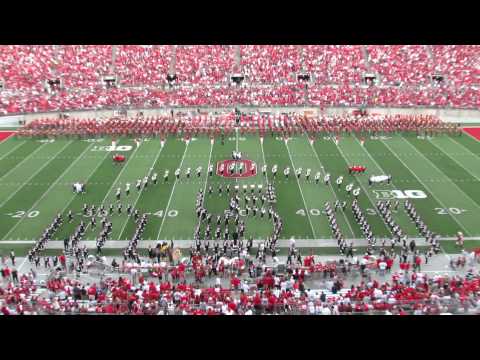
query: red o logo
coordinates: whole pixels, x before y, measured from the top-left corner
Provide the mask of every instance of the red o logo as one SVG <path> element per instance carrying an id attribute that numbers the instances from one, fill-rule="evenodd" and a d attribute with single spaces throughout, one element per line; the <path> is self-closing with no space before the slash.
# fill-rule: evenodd
<path id="1" fill-rule="evenodd" d="M 225 160 L 217 162 L 217 166 L 216 171 L 217 175 L 227 178 L 245 178 L 249 177 L 256 176 L 257 172 L 257 167 L 254 161 L 243 159 L 241 160 Z"/>

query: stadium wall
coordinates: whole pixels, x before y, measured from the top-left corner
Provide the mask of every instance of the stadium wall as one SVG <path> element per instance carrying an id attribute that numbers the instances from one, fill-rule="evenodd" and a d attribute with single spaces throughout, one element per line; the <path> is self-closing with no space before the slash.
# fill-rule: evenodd
<path id="1" fill-rule="evenodd" d="M 25 117 L 24 115 L 18 115 L 14 116 L 6 116 L 0 117 L 0 128 L 12 128 L 20 126 Z"/>
<path id="2" fill-rule="evenodd" d="M 474 123 L 480 123 L 480 110 L 456 109 L 420 108 L 388 108 L 376 107 L 370 108 L 366 108 L 370 113 L 389 114 L 426 114 L 435 115 L 447 122 Z M 322 113 L 329 114 L 343 114 L 350 113 L 354 110 L 359 109 L 359 107 L 329 107 L 322 110 L 318 107 L 305 107 L 301 106 L 293 107 L 268 107 L 238 106 L 239 111 L 249 111 L 256 110 L 262 112 L 284 113 L 285 112 L 307 112 L 311 114 L 318 114 Z M 199 107 L 171 107 L 173 108 L 143 109 L 130 109 L 125 111 L 128 117 L 134 117 L 141 111 L 145 117 L 150 117 L 170 114 L 171 110 L 175 112 L 191 111 L 210 112 L 230 110 L 235 109 L 232 107 L 219 108 Z M 89 118 L 108 118 L 116 115 L 119 109 L 104 109 L 102 110 L 74 111 L 63 112 L 80 119 Z M 5 118 L 6 123 L 13 118 L 25 120 L 27 124 L 34 119 L 43 118 L 58 118 L 61 112 L 47 112 L 45 113 L 38 113 L 15 116 L 6 116 L 0 117 L 0 125 Z"/>

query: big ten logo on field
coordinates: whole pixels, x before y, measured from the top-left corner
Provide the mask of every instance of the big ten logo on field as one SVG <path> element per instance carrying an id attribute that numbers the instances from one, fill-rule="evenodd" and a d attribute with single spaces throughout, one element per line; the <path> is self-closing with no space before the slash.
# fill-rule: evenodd
<path id="1" fill-rule="evenodd" d="M 111 146 L 96 146 L 92 147 L 91 151 L 98 151 L 117 152 L 126 152 L 131 151 L 133 147 L 130 145 L 123 145 L 115 146 L 109 145 Z"/>
<path id="2" fill-rule="evenodd" d="M 217 162 L 216 173 L 219 176 L 227 178 L 246 178 L 258 175 L 257 174 L 257 168 L 256 163 L 250 160 L 246 159 L 242 159 L 240 160 L 225 160 Z"/>
<path id="3" fill-rule="evenodd" d="M 374 195 L 375 194 L 377 199 L 387 200 L 390 199 L 422 199 L 427 198 L 427 195 L 421 190 L 403 190 L 405 191 L 399 190 L 373 190 Z"/>

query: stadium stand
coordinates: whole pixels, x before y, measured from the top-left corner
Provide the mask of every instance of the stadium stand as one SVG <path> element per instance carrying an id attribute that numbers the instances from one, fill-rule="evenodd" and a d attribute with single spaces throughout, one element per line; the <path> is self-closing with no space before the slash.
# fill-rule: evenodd
<path id="1" fill-rule="evenodd" d="M 139 275 L 133 281 L 128 275 L 117 277 L 106 277 L 101 281 L 86 284 L 80 280 L 54 272 L 46 281 L 37 281 L 34 271 L 17 276 L 6 264 L 2 268 L 2 285 L 0 289 L 0 310 L 3 315 L 32 314 L 134 314 L 216 315 L 288 314 L 321 315 L 373 314 L 390 315 L 455 313 L 460 314 L 478 314 L 480 310 L 480 277 L 471 271 L 464 275 L 448 275 L 444 274 L 430 275 L 410 269 L 410 263 L 403 263 L 400 271 L 390 272 L 391 262 L 386 271 L 389 275 L 389 281 L 376 280 L 365 274 L 366 270 L 360 270 L 363 262 L 359 259 L 343 262 L 315 263 L 313 256 L 305 257 L 303 265 L 291 266 L 289 272 L 281 274 L 270 268 L 265 268 L 258 274 L 248 279 L 241 279 L 236 270 L 222 269 L 222 264 L 217 264 L 216 276 L 212 273 L 212 264 L 196 254 L 191 262 L 197 266 L 186 266 L 182 264 L 164 269 L 160 265 L 142 264 L 148 271 L 141 272 L 140 265 L 136 266 Z M 323 278 L 323 289 L 309 289 L 305 287 L 305 280 L 313 276 Z M 363 277 L 349 286 L 344 286 L 344 280 L 360 271 Z M 370 271 L 380 271 L 378 265 L 386 259 L 379 258 L 369 262 Z M 201 286 L 202 281 L 217 277 L 217 285 Z M 218 283 L 219 277 L 229 280 L 231 286 L 223 286 Z M 185 280 L 187 274 L 195 274 L 196 281 Z"/>
<path id="2" fill-rule="evenodd" d="M 51 120 L 41 115 L 18 130 L 17 137 L 37 137 L 74 136 L 82 138 L 156 135 L 163 139 L 170 134 L 181 134 L 187 140 L 191 134 L 231 134 L 238 124 L 239 133 L 282 134 L 286 139 L 291 134 L 306 133 L 311 139 L 320 134 L 337 136 L 350 133 L 375 135 L 402 132 L 461 134 L 458 124 L 445 123 L 433 115 L 387 115 L 370 113 L 334 115 L 322 114 L 314 119 L 298 113 L 266 114 L 256 111 L 237 114 L 234 110 L 200 113 L 196 107 L 276 106 L 365 107 L 423 107 L 465 109 L 480 109 L 480 47 L 476 45 L 345 45 L 285 45 L 198 45 L 192 46 L 148 45 L 50 45 L 30 46 L 0 45 L 0 114 L 127 108 L 194 107 L 194 111 L 161 116 L 120 117 L 80 119 L 74 116 Z M 422 259 L 419 251 L 409 250 L 405 242 L 399 256 L 382 245 L 376 257 L 370 243 L 364 255 L 347 254 L 343 259 L 320 262 L 313 255 L 302 257 L 290 248 L 283 272 L 275 259 L 276 246 L 266 246 L 273 263 L 268 266 L 263 254 L 255 258 L 250 248 L 233 256 L 233 248 L 225 249 L 220 260 L 207 249 L 190 249 L 190 257 L 173 260 L 172 252 L 159 256 L 140 257 L 136 247 L 142 231 L 128 244 L 122 264 L 111 265 L 89 258 L 87 247 L 79 248 L 80 235 L 59 257 L 41 254 L 59 222 L 58 216 L 37 241 L 28 256 L 30 270 L 20 274 L 12 256 L 12 267 L 2 256 L 0 291 L 0 314 L 142 314 L 207 315 L 302 314 L 306 315 L 375 314 L 480 314 L 480 276 L 474 268 L 480 259 L 480 250 L 470 253 L 469 270 L 465 275 L 426 274 L 421 272 Z M 84 281 L 99 264 L 110 273 L 93 281 Z M 467 251 L 450 263 L 451 269 L 464 268 L 467 261 Z M 34 269 L 39 269 L 40 255 L 44 261 L 47 278 L 40 280 Z M 241 84 L 233 84 L 230 77 L 237 74 L 246 76 Z M 435 244 L 427 242 L 426 263 Z M 309 289 L 306 284 L 313 281 L 322 285 Z M 298 74 L 307 74 L 309 79 L 299 80 Z M 167 79 L 168 74 L 176 75 L 174 82 Z M 366 77 L 374 77 L 375 81 L 367 82 Z"/>
<path id="3" fill-rule="evenodd" d="M 429 46 L 418 45 L 406 46 L 274 46 L 262 45 L 240 46 L 240 68 L 237 68 L 234 46 L 138 46 L 134 45 L 116 46 L 59 46 L 48 45 L 44 46 L 2 46 L 0 53 L 0 77 L 4 82 L 4 88 L 0 93 L 0 112 L 4 114 L 13 113 L 110 108 L 114 106 L 153 107 L 166 105 L 179 106 L 235 106 L 239 104 L 249 105 L 396 106 L 417 106 L 463 108 L 478 108 L 480 104 L 478 93 L 480 74 L 477 54 L 480 47 L 471 45 Z M 239 87 L 229 85 L 229 76 L 237 71 L 243 73 L 247 80 Z M 178 76 L 173 89 L 164 89 L 169 69 L 173 69 Z M 119 76 L 119 85 L 107 89 L 102 81 L 104 76 Z M 60 89 L 50 92 L 45 89 L 45 81 L 61 78 Z M 296 76 L 299 72 L 309 73 L 312 77 L 308 87 L 298 83 Z M 364 77 L 368 72 L 379 76 L 378 83 L 365 86 Z"/>

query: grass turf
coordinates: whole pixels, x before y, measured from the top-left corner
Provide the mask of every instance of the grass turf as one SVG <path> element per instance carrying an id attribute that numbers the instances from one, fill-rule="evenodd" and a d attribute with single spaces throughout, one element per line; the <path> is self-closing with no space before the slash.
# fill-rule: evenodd
<path id="1" fill-rule="evenodd" d="M 50 142 L 9 138 L 0 143 L 0 240 L 9 241 L 38 238 L 57 213 L 70 211 L 80 213 L 84 203 L 97 205 L 115 203 L 115 193 L 117 186 L 122 188 L 123 215 L 112 215 L 113 229 L 111 239 L 128 240 L 133 234 L 136 225 L 125 213 L 126 205 L 132 204 L 141 211 L 151 214 L 142 239 L 148 240 L 167 239 L 190 240 L 197 222 L 195 211 L 195 198 L 199 189 L 207 189 L 205 205 L 213 214 L 219 214 L 228 207 L 228 198 L 225 193 L 225 186 L 260 184 L 265 188 L 269 182 L 275 184 L 277 199 L 276 208 L 285 223 L 281 238 L 314 239 L 321 241 L 332 237 L 325 214 L 321 213 L 325 202 L 347 201 L 346 212 L 337 212 L 336 217 L 343 234 L 348 238 L 362 238 L 363 234 L 353 219 L 350 205 L 351 201 L 344 188 L 349 182 L 362 189 L 358 200 L 375 234 L 382 238 L 392 235 L 375 210 L 375 202 L 390 190 L 422 190 L 428 198 L 412 200 L 421 216 L 432 230 L 442 235 L 451 237 L 461 230 L 466 236 L 480 237 L 477 214 L 480 209 L 480 199 L 476 190 L 480 176 L 479 166 L 480 144 L 469 136 L 454 137 L 442 136 L 431 139 L 420 139 L 412 135 L 396 135 L 382 140 L 367 139 L 363 148 L 356 137 L 343 137 L 338 146 L 328 137 L 321 136 L 311 145 L 306 136 L 296 136 L 287 141 L 268 135 L 261 142 L 259 136 L 234 134 L 226 137 L 224 146 L 218 138 L 212 144 L 209 138 L 200 136 L 187 143 L 180 138 L 169 137 L 163 147 L 158 139 L 147 140 L 136 150 L 132 139 L 119 139 L 119 145 L 131 146 L 131 150 L 125 152 L 128 161 L 121 165 L 112 164 L 111 153 L 104 150 L 112 139 L 81 140 L 60 139 Z M 218 161 L 229 159 L 235 148 L 242 152 L 243 157 L 257 162 L 257 176 L 238 180 L 207 175 L 208 164 L 216 165 Z M 246 237 L 262 238 L 268 236 L 272 228 L 270 220 L 246 217 Z M 401 206 L 393 218 L 409 236 L 420 236 Z M 158 184 L 138 193 L 135 188 L 135 181 L 150 172 L 158 172 Z M 77 214 L 73 222 L 64 224 L 56 235 L 56 239 L 60 240 L 72 233 L 82 218 L 87 223 L 90 219 Z M 393 184 L 368 187 L 368 175 L 393 174 Z M 354 176 L 348 175 L 347 166 L 355 164 L 367 165 L 367 174 Z M 84 196 L 71 193 L 71 184 L 76 181 L 87 182 L 87 192 Z M 310 180 L 295 177 L 293 168 L 312 168 Z M 85 239 L 94 240 L 99 232 L 99 223 L 96 229 L 88 228 Z M 332 187 L 322 184 L 325 171 L 331 174 Z M 131 183 L 131 192 L 128 198 L 123 193 L 126 181 Z M 322 180 L 316 185 L 313 178 L 317 171 L 322 171 Z M 183 176 L 177 182 L 173 172 L 180 166 Z M 282 171 L 288 165 L 291 169 L 290 177 L 286 180 Z M 334 182 L 339 175 L 345 176 L 340 189 Z M 268 166 L 268 176 L 264 177 L 260 170 L 265 162 Z M 277 178 L 273 179 L 271 169 L 274 164 L 278 165 Z M 187 166 L 193 171 L 189 180 L 184 176 Z M 168 182 L 164 182 L 163 175 L 166 169 L 170 170 Z M 222 196 L 218 196 L 217 189 L 221 183 L 224 190 Z M 194 170 L 202 166 L 202 175 L 197 177 Z M 213 195 L 208 194 L 208 186 L 213 186 Z M 451 243 L 444 243 L 443 247 L 448 250 Z"/>

